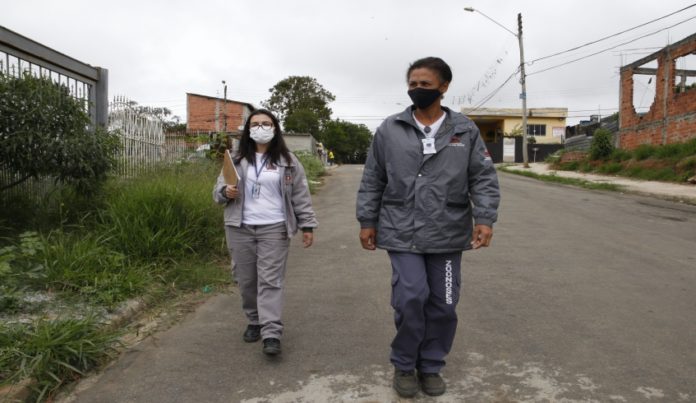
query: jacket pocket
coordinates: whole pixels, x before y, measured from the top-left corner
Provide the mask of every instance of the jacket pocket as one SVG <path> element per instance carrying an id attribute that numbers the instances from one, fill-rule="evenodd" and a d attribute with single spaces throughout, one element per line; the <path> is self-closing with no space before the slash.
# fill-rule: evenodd
<path id="1" fill-rule="evenodd" d="M 462 209 L 466 209 L 470 207 L 469 203 L 467 202 L 460 202 L 448 201 L 446 204 L 447 207 L 458 208 Z"/>
<path id="2" fill-rule="evenodd" d="M 404 206 L 404 201 L 402 200 L 393 200 L 385 199 L 382 201 L 382 205 L 385 206 Z"/>

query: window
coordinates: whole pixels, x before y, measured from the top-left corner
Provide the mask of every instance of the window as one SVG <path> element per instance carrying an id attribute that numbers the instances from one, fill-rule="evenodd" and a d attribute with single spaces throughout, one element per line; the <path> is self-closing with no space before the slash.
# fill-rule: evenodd
<path id="1" fill-rule="evenodd" d="M 534 124 L 528 124 L 527 127 L 527 133 L 528 135 L 537 136 L 546 136 L 546 125 Z"/>

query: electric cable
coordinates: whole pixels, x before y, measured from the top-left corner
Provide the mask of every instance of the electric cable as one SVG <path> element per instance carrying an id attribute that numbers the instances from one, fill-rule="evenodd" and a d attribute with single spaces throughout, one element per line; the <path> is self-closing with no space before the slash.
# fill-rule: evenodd
<path id="1" fill-rule="evenodd" d="M 641 36 L 636 38 L 602 50 L 569 61 L 533 72 L 526 74 L 529 76 L 537 74 L 551 70 L 597 55 L 619 47 L 653 35 L 666 30 L 682 24 L 691 20 L 696 19 L 696 15 L 687 19 L 672 25 L 647 34 Z"/>
<path id="2" fill-rule="evenodd" d="M 584 44 L 575 47 L 570 49 L 535 59 L 526 63 L 530 65 L 538 61 L 543 60 L 560 55 L 566 53 L 571 52 L 590 45 L 615 37 L 625 33 L 650 24 L 666 18 L 679 13 L 696 6 L 696 3 L 693 4 L 671 13 L 655 19 L 649 21 L 628 29 L 619 32 Z"/>

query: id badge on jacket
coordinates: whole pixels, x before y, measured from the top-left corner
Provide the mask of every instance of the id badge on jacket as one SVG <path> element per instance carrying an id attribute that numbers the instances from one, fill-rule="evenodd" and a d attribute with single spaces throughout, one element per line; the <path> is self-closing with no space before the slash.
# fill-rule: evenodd
<path id="1" fill-rule="evenodd" d="M 435 143 L 435 139 L 433 138 L 424 138 L 426 139 L 422 139 L 423 145 L 423 153 L 424 155 L 431 154 L 435 154 L 436 152 Z"/>

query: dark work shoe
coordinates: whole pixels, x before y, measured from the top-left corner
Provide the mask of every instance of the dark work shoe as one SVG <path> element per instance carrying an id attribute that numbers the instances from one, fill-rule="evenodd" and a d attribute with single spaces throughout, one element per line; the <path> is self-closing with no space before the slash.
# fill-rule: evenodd
<path id="1" fill-rule="evenodd" d="M 270 356 L 274 356 L 281 353 L 281 344 L 279 339 L 275 338 L 268 338 L 263 340 L 263 353 Z"/>
<path id="2" fill-rule="evenodd" d="M 243 340 L 248 343 L 255 342 L 259 340 L 261 336 L 260 335 L 261 326 L 259 325 L 250 325 L 252 324 L 248 325 L 246 330 L 243 335 Z"/>
<path id="3" fill-rule="evenodd" d="M 446 387 L 444 381 L 438 373 L 424 373 L 418 372 L 418 378 L 422 391 L 426 394 L 430 396 L 439 396 L 445 393 Z"/>
<path id="4" fill-rule="evenodd" d="M 418 383 L 415 374 L 413 370 L 409 371 L 405 371 L 396 369 L 394 374 L 393 387 L 396 391 L 400 397 L 409 398 L 415 396 L 418 391 Z"/>

